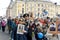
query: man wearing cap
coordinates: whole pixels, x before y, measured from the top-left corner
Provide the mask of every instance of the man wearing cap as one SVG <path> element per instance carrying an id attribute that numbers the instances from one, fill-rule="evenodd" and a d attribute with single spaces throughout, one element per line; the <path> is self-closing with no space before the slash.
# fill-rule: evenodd
<path id="1" fill-rule="evenodd" d="M 30 26 L 29 14 L 25 13 L 27 14 L 24 14 L 23 16 L 25 20 L 25 30 L 28 32 L 25 34 L 27 38 L 27 40 L 32 40 L 32 39 L 31 35 L 28 35 L 32 33 L 28 31 L 30 31 L 30 27 L 29 24 Z"/>

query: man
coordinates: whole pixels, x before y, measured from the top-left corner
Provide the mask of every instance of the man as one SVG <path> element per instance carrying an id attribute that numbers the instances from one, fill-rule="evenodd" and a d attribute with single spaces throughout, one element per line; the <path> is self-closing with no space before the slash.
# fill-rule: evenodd
<path id="1" fill-rule="evenodd" d="M 10 35 L 11 29 L 12 21 L 10 16 L 7 20 L 7 22 L 9 33 Z"/>
<path id="2" fill-rule="evenodd" d="M 32 30 L 29 25 L 30 25 L 29 14 L 25 13 L 27 14 L 24 14 L 23 16 L 25 20 L 25 30 L 28 32 L 26 33 L 25 34 L 27 38 L 27 40 L 32 40 Z"/>

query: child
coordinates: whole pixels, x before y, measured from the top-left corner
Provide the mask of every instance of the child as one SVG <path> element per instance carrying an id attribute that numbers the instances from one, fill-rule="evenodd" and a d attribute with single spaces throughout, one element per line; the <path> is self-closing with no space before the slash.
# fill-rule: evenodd
<path id="1" fill-rule="evenodd" d="M 43 32 L 42 27 L 41 29 L 39 24 L 37 24 L 35 30 L 35 36 L 36 40 L 39 40 L 38 35 L 39 32 Z"/>
<path id="2" fill-rule="evenodd" d="M 37 24 L 35 32 L 35 36 L 36 40 L 46 40 L 48 39 L 44 36 L 42 28 L 41 29 L 39 24 Z"/>

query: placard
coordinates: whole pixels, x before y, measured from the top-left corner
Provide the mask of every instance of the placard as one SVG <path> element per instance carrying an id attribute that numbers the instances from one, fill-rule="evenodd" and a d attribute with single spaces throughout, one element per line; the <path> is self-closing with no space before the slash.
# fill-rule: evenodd
<path id="1" fill-rule="evenodd" d="M 18 34 L 23 34 L 23 32 L 25 27 L 26 26 L 22 24 L 18 24 L 17 33 Z"/>

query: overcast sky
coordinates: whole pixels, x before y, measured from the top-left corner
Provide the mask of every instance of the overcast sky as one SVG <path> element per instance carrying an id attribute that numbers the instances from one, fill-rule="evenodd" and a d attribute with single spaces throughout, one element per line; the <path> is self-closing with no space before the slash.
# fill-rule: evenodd
<path id="1" fill-rule="evenodd" d="M 6 10 L 10 2 L 10 0 L 0 0 L 0 16 L 2 16 L 6 15 Z M 54 2 L 52 3 L 57 2 L 59 4 L 60 4 L 60 0 L 48 0 L 50 1 Z"/>
<path id="2" fill-rule="evenodd" d="M 6 9 L 8 6 L 10 2 L 10 0 L 0 0 L 0 16 L 4 16 L 6 13 Z"/>

